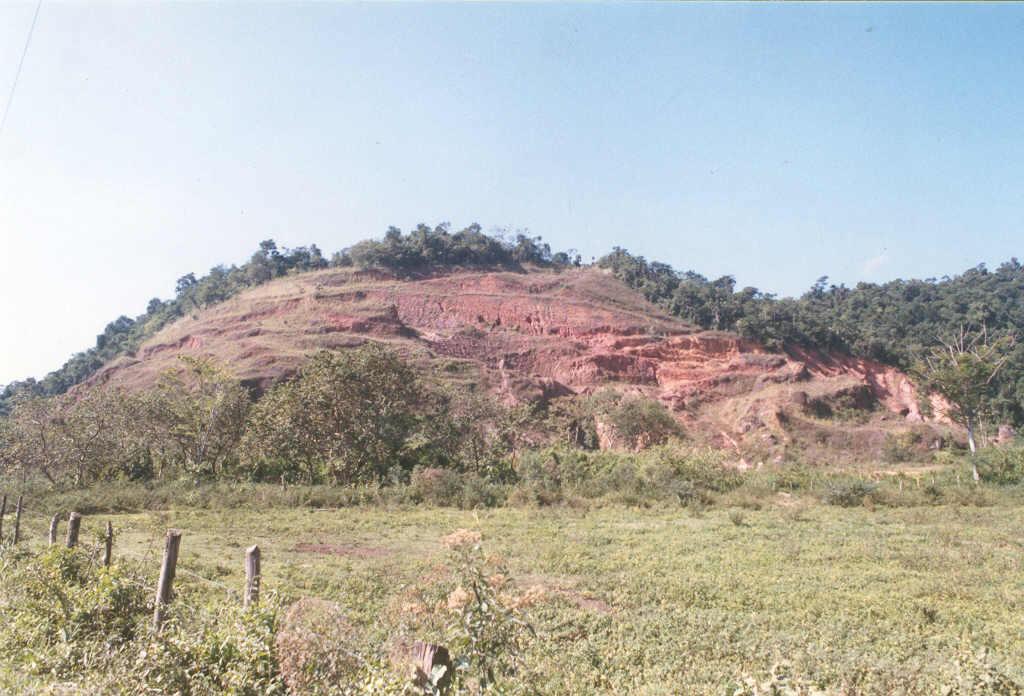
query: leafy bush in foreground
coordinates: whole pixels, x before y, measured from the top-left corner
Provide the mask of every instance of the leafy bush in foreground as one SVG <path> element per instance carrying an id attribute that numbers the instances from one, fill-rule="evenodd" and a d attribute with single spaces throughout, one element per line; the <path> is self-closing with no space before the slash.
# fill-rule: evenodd
<path id="1" fill-rule="evenodd" d="M 1 672 L 20 672 L 25 681 L 16 688 L 34 692 L 29 683 L 55 681 L 88 684 L 92 693 L 145 693 L 270 695 L 285 693 L 272 644 L 278 618 L 273 598 L 262 607 L 245 611 L 233 604 L 210 608 L 189 606 L 188 597 L 177 597 L 169 621 L 158 635 L 150 627 L 153 593 L 135 564 L 121 563 L 104 568 L 88 550 L 53 546 L 35 554 L 16 547 L 0 547 L 0 654 Z"/>
<path id="2" fill-rule="evenodd" d="M 517 591 L 502 565 L 483 553 L 480 533 L 461 529 L 441 540 L 449 550 L 448 568 L 423 584 L 398 617 L 398 641 L 377 651 L 364 649 L 359 632 L 336 603 L 303 597 L 284 612 L 276 593 L 266 592 L 261 605 L 244 609 L 236 599 L 198 604 L 189 586 L 179 587 L 162 629 L 157 633 L 150 625 L 152 591 L 137 565 L 127 562 L 104 568 L 90 549 L 51 546 L 37 553 L 0 545 L 0 691 L 36 692 L 43 686 L 61 684 L 62 693 L 153 693 L 186 695 L 233 694 L 240 696 L 299 694 L 349 695 L 359 693 L 397 696 L 430 693 L 460 695 L 487 693 L 534 693 L 520 679 L 528 670 L 522 653 L 536 636 L 521 614 L 537 597 L 536 590 Z M 415 681 L 404 668 L 410 665 L 403 644 L 421 635 L 430 635 L 448 647 L 455 659 L 451 668 Z"/>
<path id="3" fill-rule="evenodd" d="M 36 557 L 16 547 L 3 547 L 0 555 L 0 653 L 25 664 L 28 670 L 61 678 L 73 673 L 81 664 L 100 663 L 113 659 L 139 635 L 141 618 L 147 613 L 147 598 L 140 578 L 129 569 L 120 567 L 104 568 L 83 551 L 51 546 Z"/>

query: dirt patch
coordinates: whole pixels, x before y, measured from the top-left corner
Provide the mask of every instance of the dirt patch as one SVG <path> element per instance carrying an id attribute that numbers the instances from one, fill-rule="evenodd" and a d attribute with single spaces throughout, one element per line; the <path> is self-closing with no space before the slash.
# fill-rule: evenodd
<path id="1" fill-rule="evenodd" d="M 312 553 L 320 555 L 334 555 L 359 558 L 377 558 L 389 555 L 389 551 L 383 548 L 358 546 L 351 544 L 302 543 L 298 543 L 292 551 L 303 553 Z"/>
<path id="2" fill-rule="evenodd" d="M 577 588 L 578 579 L 571 577 L 560 577 L 532 574 L 517 578 L 517 585 L 522 587 L 537 586 L 543 587 L 550 596 L 560 596 L 583 610 L 601 614 L 611 614 L 615 612 L 615 608 L 607 602 L 592 596 L 589 592 L 583 591 Z"/>
<path id="3" fill-rule="evenodd" d="M 581 609 L 601 614 L 610 614 L 614 612 L 614 608 L 609 604 L 599 599 L 586 596 L 576 591 L 570 590 L 555 590 L 556 593 L 561 595 Z"/>
<path id="4" fill-rule="evenodd" d="M 787 492 L 779 492 L 776 497 L 775 502 L 778 506 L 787 509 L 801 506 L 803 504 L 800 499 Z"/>

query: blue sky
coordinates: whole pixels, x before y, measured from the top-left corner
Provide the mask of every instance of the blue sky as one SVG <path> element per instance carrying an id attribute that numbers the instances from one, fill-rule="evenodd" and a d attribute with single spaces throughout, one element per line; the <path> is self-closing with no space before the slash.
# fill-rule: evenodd
<path id="1" fill-rule="evenodd" d="M 1021 254 L 1024 207 L 1024 5 L 710 4 L 56 4 L 44 0 L 0 145 L 0 382 L 45 373 L 90 344 L 109 319 L 142 312 L 150 296 L 170 297 L 176 277 L 224 262 L 242 262 L 265 237 L 287 246 L 316 243 L 329 252 L 396 225 L 407 228 L 419 222 L 527 228 L 560 248 L 577 247 L 587 259 L 618 245 L 657 260 L 782 294 L 798 294 L 823 274 L 838 282 L 940 276 Z M 35 4 L 0 3 L 0 101 L 9 93 Z"/>

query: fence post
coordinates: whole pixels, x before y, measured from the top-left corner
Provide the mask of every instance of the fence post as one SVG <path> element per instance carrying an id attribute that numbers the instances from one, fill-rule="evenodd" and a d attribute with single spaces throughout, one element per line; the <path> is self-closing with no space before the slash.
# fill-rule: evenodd
<path id="1" fill-rule="evenodd" d="M 56 544 L 60 517 L 60 513 L 56 513 L 51 520 L 49 530 L 49 544 L 52 545 Z"/>
<path id="2" fill-rule="evenodd" d="M 68 525 L 66 537 L 66 544 L 67 548 L 74 548 L 78 542 L 80 528 L 82 516 L 76 512 L 70 512 L 68 520 Z"/>
<path id="3" fill-rule="evenodd" d="M 443 646 L 416 641 L 412 646 L 411 655 L 411 661 L 415 668 L 414 679 L 416 685 L 422 687 L 433 686 L 445 692 L 452 681 L 452 662 L 449 651 Z M 433 683 L 433 673 L 437 666 L 445 666 L 445 671 L 436 684 Z"/>
<path id="4" fill-rule="evenodd" d="M 103 563 L 104 567 L 109 567 L 111 564 L 113 537 L 114 536 L 112 524 L 109 520 L 106 524 L 105 545 L 103 559 Z"/>
<path id="5" fill-rule="evenodd" d="M 7 496 L 5 493 L 0 500 L 0 541 L 2 541 L 3 535 L 3 522 L 4 516 L 6 512 Z"/>
<path id="6" fill-rule="evenodd" d="M 244 598 L 244 607 L 247 608 L 252 605 L 258 604 L 261 576 L 260 564 L 261 558 L 261 552 L 258 546 L 255 545 L 246 550 L 245 563 L 246 580 Z"/>
<path id="7" fill-rule="evenodd" d="M 167 532 L 165 548 L 157 590 L 153 624 L 154 630 L 160 632 L 165 616 L 165 610 L 171 599 L 172 588 L 179 551 L 182 531 L 172 529 Z"/>
<path id="8" fill-rule="evenodd" d="M 20 523 L 23 505 L 23 494 L 19 494 L 18 501 L 17 500 L 13 537 L 13 543 L 16 544 L 20 541 Z"/>

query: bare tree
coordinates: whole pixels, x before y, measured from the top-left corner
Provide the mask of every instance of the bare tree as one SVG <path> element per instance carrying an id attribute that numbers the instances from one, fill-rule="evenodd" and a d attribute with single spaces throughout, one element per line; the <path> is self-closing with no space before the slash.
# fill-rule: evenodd
<path id="1" fill-rule="evenodd" d="M 949 340 L 938 339 L 939 343 L 924 354 L 914 370 L 924 390 L 941 395 L 948 402 L 947 417 L 966 427 L 969 447 L 972 457 L 972 472 L 975 483 L 981 479 L 973 456 L 977 450 L 975 433 L 984 418 L 988 415 L 995 392 L 997 376 L 1009 358 L 1009 351 L 1016 339 L 1011 335 L 990 341 L 986 328 L 973 332 L 961 326 L 959 334 Z"/>

